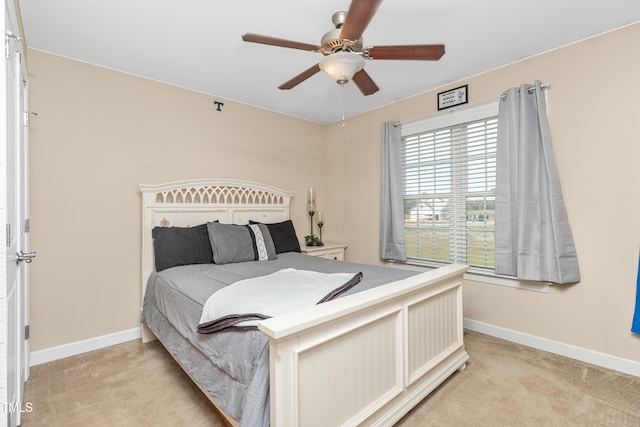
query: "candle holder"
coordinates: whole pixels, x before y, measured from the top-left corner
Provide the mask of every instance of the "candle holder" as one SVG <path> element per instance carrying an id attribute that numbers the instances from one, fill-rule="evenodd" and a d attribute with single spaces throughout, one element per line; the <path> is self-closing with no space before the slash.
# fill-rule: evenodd
<path id="1" fill-rule="evenodd" d="M 323 246 L 322 233 L 322 228 L 324 224 L 320 218 L 319 216 L 319 220 L 317 224 L 319 229 L 319 236 L 320 244 L 317 246 Z"/>
<path id="2" fill-rule="evenodd" d="M 305 237 L 305 242 L 307 246 L 323 246 L 322 239 L 314 235 L 313 221 L 313 217 L 315 213 L 316 203 L 315 197 L 315 192 L 313 188 L 308 188 L 308 195 L 307 199 L 308 203 L 308 211 L 310 218 L 310 234 Z M 320 223 L 322 220 L 322 211 L 318 212 Z M 321 232 L 321 225 L 320 230 Z"/>
<path id="3" fill-rule="evenodd" d="M 306 236 L 305 237 L 305 242 L 307 246 L 323 246 L 322 240 L 313 234 L 313 216 L 315 215 L 315 211 L 311 210 L 309 211 L 310 221 L 310 234 Z M 320 234 L 321 232 L 321 227 L 322 227 L 319 222 L 320 230 Z"/>

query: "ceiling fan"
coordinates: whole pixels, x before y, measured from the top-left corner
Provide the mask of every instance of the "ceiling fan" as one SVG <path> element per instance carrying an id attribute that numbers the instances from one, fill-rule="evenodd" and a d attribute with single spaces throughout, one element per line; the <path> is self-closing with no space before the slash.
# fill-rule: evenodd
<path id="1" fill-rule="evenodd" d="M 305 43 L 256 34 L 248 33 L 242 36 L 243 41 L 303 50 L 321 52 L 325 57 L 318 63 L 279 86 L 281 90 L 291 89 L 322 70 L 328 74 L 339 84 L 343 85 L 352 79 L 363 95 L 371 95 L 379 90 L 378 86 L 364 69 L 365 60 L 439 60 L 446 51 L 443 44 L 418 45 L 403 45 L 363 47 L 362 34 L 375 14 L 382 0 L 352 0 L 348 12 L 342 11 L 337 12 L 331 17 L 336 28 L 323 35 L 320 46 Z"/>

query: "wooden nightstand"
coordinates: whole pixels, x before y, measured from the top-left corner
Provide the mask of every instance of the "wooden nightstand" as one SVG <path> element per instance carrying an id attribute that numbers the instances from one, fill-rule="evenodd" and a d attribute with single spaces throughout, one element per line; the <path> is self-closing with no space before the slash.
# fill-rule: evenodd
<path id="1" fill-rule="evenodd" d="M 315 256 L 343 261 L 345 256 L 345 251 L 348 245 L 334 242 L 325 242 L 323 246 L 318 247 L 301 245 L 301 252 L 313 256 Z"/>

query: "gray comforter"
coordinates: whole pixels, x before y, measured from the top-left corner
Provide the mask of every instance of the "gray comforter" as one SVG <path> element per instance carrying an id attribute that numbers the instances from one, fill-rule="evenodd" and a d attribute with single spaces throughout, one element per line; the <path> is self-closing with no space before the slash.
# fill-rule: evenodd
<path id="1" fill-rule="evenodd" d="M 361 282 L 340 296 L 340 297 L 414 275 L 411 271 L 330 260 L 296 253 L 282 253 L 273 261 L 256 261 L 223 265 L 203 264 L 170 268 L 151 275 L 149 279 L 143 305 L 142 322 L 148 325 L 172 354 L 198 383 L 212 395 L 222 410 L 245 426 L 269 426 L 269 365 L 268 338 L 258 330 L 224 331 L 205 335 L 196 333 L 203 306 L 209 297 L 218 290 L 240 280 L 270 274 L 285 268 L 292 268 L 330 273 L 363 273 Z"/>

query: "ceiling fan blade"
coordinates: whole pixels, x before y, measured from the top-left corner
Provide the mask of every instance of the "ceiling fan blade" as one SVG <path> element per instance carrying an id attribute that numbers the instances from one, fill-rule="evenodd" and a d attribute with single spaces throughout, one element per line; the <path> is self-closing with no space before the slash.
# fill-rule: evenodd
<path id="1" fill-rule="evenodd" d="M 363 69 L 353 75 L 352 79 L 353 81 L 363 94 L 364 95 L 370 95 L 380 90 L 376 84 L 366 71 Z"/>
<path id="2" fill-rule="evenodd" d="M 347 16 L 342 28 L 340 37 L 352 41 L 356 41 L 360 39 L 364 31 L 375 14 L 382 0 L 352 0 L 352 2 L 347 13 Z"/>
<path id="3" fill-rule="evenodd" d="M 375 46 L 365 48 L 363 53 L 366 59 L 416 60 L 438 60 L 445 54 L 445 46 L 441 44 L 434 45 L 408 45 L 386 46 Z"/>
<path id="4" fill-rule="evenodd" d="M 291 48 L 310 51 L 318 51 L 319 47 L 311 44 L 294 41 L 283 39 L 251 33 L 247 33 L 242 36 L 243 41 L 264 44 L 282 47 Z"/>
<path id="5" fill-rule="evenodd" d="M 296 86 L 317 73 L 321 71 L 319 65 L 315 63 L 315 65 L 294 77 L 288 81 L 277 87 L 282 90 L 287 90 L 292 88 Z"/>

